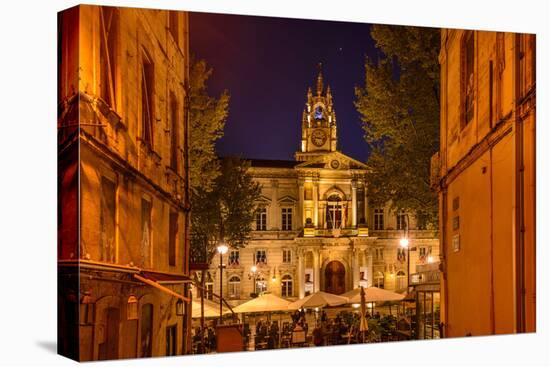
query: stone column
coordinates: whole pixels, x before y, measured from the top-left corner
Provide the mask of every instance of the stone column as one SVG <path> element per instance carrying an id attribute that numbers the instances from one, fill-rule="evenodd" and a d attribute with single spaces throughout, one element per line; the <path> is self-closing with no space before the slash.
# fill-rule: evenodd
<path id="1" fill-rule="evenodd" d="M 302 250 L 298 248 L 297 252 L 298 262 L 298 287 L 299 297 L 300 299 L 304 297 L 305 293 L 305 285 L 304 264 L 304 254 Z"/>
<path id="2" fill-rule="evenodd" d="M 352 227 L 355 228 L 357 227 L 357 183 L 354 179 L 351 184 L 352 194 Z"/>
<path id="3" fill-rule="evenodd" d="M 369 287 L 374 285 L 373 272 L 373 256 L 372 251 L 371 249 L 367 249 L 366 248 L 365 253 L 367 257 L 368 266 L 367 273 L 367 284 Z"/>
<path id="4" fill-rule="evenodd" d="M 366 184 L 365 183 L 363 193 L 364 191 L 364 210 L 365 220 L 368 227 L 372 229 L 373 227 L 369 221 L 369 212 L 368 197 L 367 192 L 368 188 Z"/>
<path id="5" fill-rule="evenodd" d="M 319 192 L 318 188 L 319 182 L 317 178 L 313 178 L 313 195 L 314 215 L 313 222 L 315 227 L 317 228 L 318 226 L 318 198 Z"/>
<path id="6" fill-rule="evenodd" d="M 271 218 L 268 218 L 269 225 L 267 229 L 270 230 L 274 228 L 281 229 L 281 218 L 280 211 L 278 203 L 278 180 L 272 180 L 271 183 L 272 188 L 271 203 L 271 209 L 270 214 Z"/>
<path id="7" fill-rule="evenodd" d="M 352 274 L 353 278 L 352 289 L 358 288 L 359 284 L 359 274 L 358 251 L 360 251 L 352 247 L 351 251 L 352 261 Z"/>
<path id="8" fill-rule="evenodd" d="M 313 291 L 317 293 L 320 289 L 320 258 L 319 249 L 314 249 L 313 252 L 313 256 L 314 264 L 313 262 L 314 274 L 314 287 Z"/>
<path id="9" fill-rule="evenodd" d="M 298 201 L 299 199 L 297 218 L 300 218 L 300 222 L 298 224 L 298 228 L 296 229 L 300 229 L 304 227 L 305 222 L 306 218 L 305 219 L 304 202 L 304 181 L 301 177 L 298 180 Z"/>

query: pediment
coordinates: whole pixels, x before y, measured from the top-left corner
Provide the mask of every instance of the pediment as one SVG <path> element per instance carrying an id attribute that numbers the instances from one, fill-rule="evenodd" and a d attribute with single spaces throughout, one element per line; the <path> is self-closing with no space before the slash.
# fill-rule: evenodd
<path id="1" fill-rule="evenodd" d="M 340 152 L 332 152 L 317 156 L 310 160 L 303 162 L 296 166 L 297 169 L 322 169 L 345 170 L 366 170 L 367 166 L 363 163 Z"/>
<path id="2" fill-rule="evenodd" d="M 288 195 L 285 195 L 277 200 L 278 203 L 282 203 L 293 204 L 297 202 L 297 199 Z"/>
<path id="3" fill-rule="evenodd" d="M 256 201 L 257 204 L 260 205 L 266 205 L 270 204 L 272 200 L 268 197 L 263 195 L 260 195 L 260 196 Z"/>

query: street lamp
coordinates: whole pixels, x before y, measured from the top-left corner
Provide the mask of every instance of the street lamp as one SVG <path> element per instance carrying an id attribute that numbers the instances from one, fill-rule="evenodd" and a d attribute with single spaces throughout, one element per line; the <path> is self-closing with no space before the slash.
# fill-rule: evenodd
<path id="1" fill-rule="evenodd" d="M 409 229 L 409 219 L 408 214 L 405 214 L 406 220 L 406 226 L 404 229 L 404 237 L 400 239 L 399 243 L 401 247 L 407 250 L 407 293 L 409 292 L 410 284 L 410 251 L 415 251 L 416 247 L 411 248 L 409 245 L 408 233 Z"/>
<path id="2" fill-rule="evenodd" d="M 258 269 L 256 265 L 253 265 L 250 270 L 251 273 L 249 273 L 249 279 L 252 278 L 253 280 L 253 291 L 251 295 L 254 299 L 256 296 L 256 277 Z"/>
<path id="3" fill-rule="evenodd" d="M 228 250 L 228 246 L 223 242 L 218 245 L 217 250 L 220 255 L 220 324 L 223 324 L 223 320 L 222 318 L 223 312 L 222 308 L 223 292 L 223 256 Z"/>

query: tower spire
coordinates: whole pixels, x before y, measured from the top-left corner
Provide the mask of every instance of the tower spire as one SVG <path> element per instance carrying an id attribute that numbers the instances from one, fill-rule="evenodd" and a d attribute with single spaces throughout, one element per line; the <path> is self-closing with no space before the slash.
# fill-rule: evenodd
<path id="1" fill-rule="evenodd" d="M 320 62 L 318 63 L 318 67 L 319 73 L 317 79 L 317 95 L 321 95 L 323 91 L 323 84 L 322 67 L 322 63 Z"/>

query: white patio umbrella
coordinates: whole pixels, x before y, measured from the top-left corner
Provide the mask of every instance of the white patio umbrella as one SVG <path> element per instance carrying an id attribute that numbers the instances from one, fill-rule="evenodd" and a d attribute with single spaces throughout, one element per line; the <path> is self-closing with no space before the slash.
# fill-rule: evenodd
<path id="1" fill-rule="evenodd" d="M 376 287 L 369 287 L 364 289 L 365 295 L 365 302 L 370 303 L 374 302 L 395 301 L 400 301 L 404 299 L 405 295 L 393 292 Z M 342 296 L 347 298 L 349 303 L 353 303 L 357 304 L 361 302 L 361 288 L 357 288 L 353 290 L 346 293 L 342 294 Z"/>
<path id="2" fill-rule="evenodd" d="M 204 317 L 206 318 L 215 317 L 219 317 L 219 304 L 209 300 L 205 299 L 204 302 Z M 192 304 L 192 318 L 201 318 L 201 304 L 200 299 L 193 299 Z"/>
<path id="3" fill-rule="evenodd" d="M 310 308 L 332 306 L 337 306 L 342 305 L 348 303 L 348 298 L 340 296 L 329 293 L 319 291 L 308 296 L 296 301 L 292 303 L 288 307 L 289 309 L 294 310 L 302 308 Z"/>
<path id="4" fill-rule="evenodd" d="M 232 309 L 236 313 L 247 313 L 260 312 L 283 311 L 288 311 L 288 306 L 290 302 L 282 298 L 272 294 L 266 293 L 267 294 L 262 294 L 255 298 L 251 300 L 237 306 Z"/>

